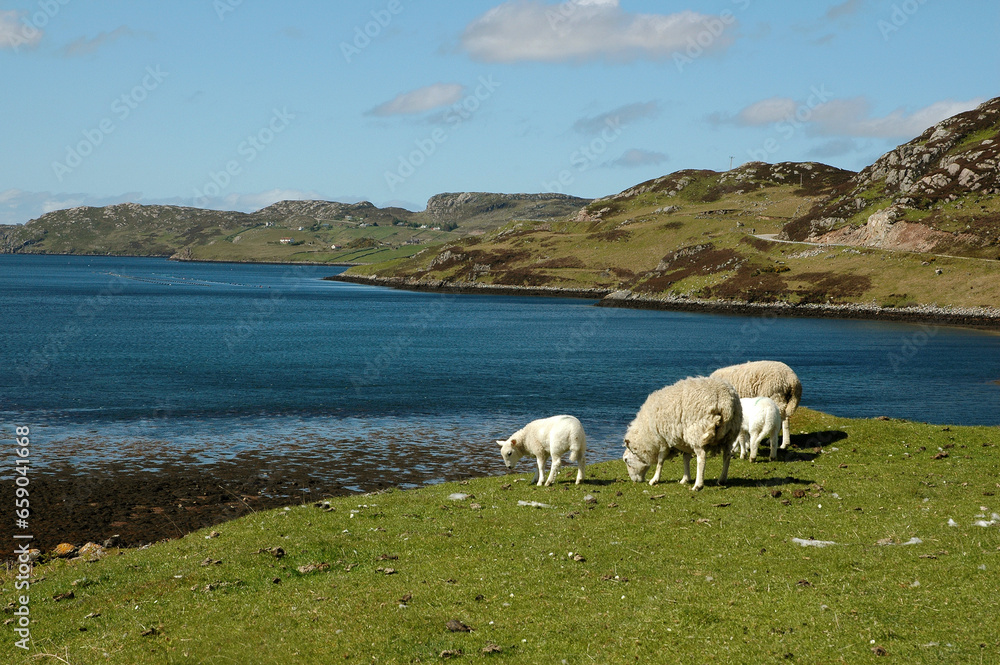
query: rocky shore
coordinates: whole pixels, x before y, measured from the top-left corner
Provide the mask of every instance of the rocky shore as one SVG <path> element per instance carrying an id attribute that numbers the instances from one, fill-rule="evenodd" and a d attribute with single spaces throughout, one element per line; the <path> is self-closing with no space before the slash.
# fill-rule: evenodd
<path id="1" fill-rule="evenodd" d="M 930 305 L 922 305 L 899 308 L 883 307 L 873 303 L 833 304 L 704 300 L 685 297 L 655 297 L 639 295 L 630 291 L 595 288 L 526 287 L 522 286 L 483 284 L 472 282 L 451 282 L 443 280 L 419 280 L 412 278 L 340 274 L 325 278 L 329 280 L 417 291 L 469 294 L 483 294 L 580 298 L 599 300 L 597 306 L 724 314 L 747 316 L 766 316 L 857 319 L 971 327 L 1000 331 L 1000 308 L 943 307 Z"/>
<path id="2" fill-rule="evenodd" d="M 593 299 L 599 300 L 612 293 L 612 289 L 590 288 L 579 288 L 575 289 L 555 287 L 482 284 L 475 282 L 451 282 L 443 280 L 419 280 L 411 278 L 340 274 L 324 278 L 326 280 L 387 287 L 413 291 L 440 292 L 463 294 L 482 294 L 528 296 L 538 296 Z"/>

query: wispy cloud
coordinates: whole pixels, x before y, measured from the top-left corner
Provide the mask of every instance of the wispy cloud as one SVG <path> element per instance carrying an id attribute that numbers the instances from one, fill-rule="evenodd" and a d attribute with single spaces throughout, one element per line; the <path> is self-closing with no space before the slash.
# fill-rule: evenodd
<path id="1" fill-rule="evenodd" d="M 608 166 L 624 168 L 635 168 L 659 165 L 669 161 L 669 157 L 665 153 L 640 149 L 629 149 L 617 159 L 608 163 Z"/>
<path id="2" fill-rule="evenodd" d="M 424 87 L 408 92 L 400 94 L 392 100 L 375 107 L 367 112 L 367 115 L 378 116 L 385 116 L 417 114 L 451 105 L 460 100 L 465 88 L 460 84 L 437 83 L 432 85 Z"/>
<path id="3" fill-rule="evenodd" d="M 916 137 L 929 127 L 949 117 L 972 109 L 984 102 L 986 98 L 977 98 L 965 101 L 943 100 L 911 112 L 901 108 L 882 116 L 874 116 L 871 112 L 872 103 L 865 96 L 848 99 L 831 101 L 814 109 L 810 120 L 817 133 L 833 136 L 888 138 L 898 139 Z"/>
<path id="4" fill-rule="evenodd" d="M 0 10 L 0 49 L 17 49 L 21 47 L 35 47 L 42 38 L 43 31 L 29 26 L 22 21 L 22 13 L 15 10 Z"/>
<path id="5" fill-rule="evenodd" d="M 809 150 L 808 156 L 822 160 L 829 159 L 855 153 L 860 149 L 857 141 L 850 138 L 839 138 L 829 140 Z"/>
<path id="6" fill-rule="evenodd" d="M 873 115 L 871 101 L 864 96 L 845 99 L 836 99 L 816 104 L 814 100 L 801 102 L 785 97 L 773 97 L 756 102 L 742 109 L 734 115 L 725 113 L 713 113 L 707 117 L 711 124 L 731 124 L 744 127 L 761 127 L 783 122 L 806 125 L 812 134 L 827 136 L 907 139 L 915 137 L 934 124 L 959 113 L 970 110 L 984 102 L 986 98 L 975 98 L 967 101 L 943 100 L 913 111 L 900 108 L 881 116 Z"/>
<path id="7" fill-rule="evenodd" d="M 94 53 L 104 46 L 114 42 L 124 37 L 132 37 L 141 36 L 149 38 L 152 36 L 147 33 L 137 32 L 128 27 L 123 25 L 110 32 L 102 32 L 90 39 L 82 37 L 72 42 L 61 49 L 61 53 L 67 57 L 77 57 L 87 55 Z"/>
<path id="8" fill-rule="evenodd" d="M 611 111 L 597 115 L 578 119 L 573 125 L 573 129 L 581 134 L 590 135 L 597 134 L 611 126 L 627 125 L 640 120 L 656 118 L 660 112 L 659 102 L 654 101 L 628 104 L 617 108 Z"/>
<path id="9" fill-rule="evenodd" d="M 686 49 L 706 32 L 710 43 L 702 48 L 706 51 L 724 51 L 733 41 L 732 29 L 738 22 L 729 14 L 725 23 L 718 17 L 691 11 L 668 14 L 634 14 L 623 11 L 618 0 L 572 0 L 558 4 L 548 4 L 535 0 L 518 0 L 501 3 L 474 20 L 466 28 L 461 39 L 462 48 L 474 59 L 487 62 L 569 62 L 599 59 L 621 62 L 643 59 L 661 60 Z"/>
<path id="10" fill-rule="evenodd" d="M 829 8 L 826 13 L 826 18 L 832 20 L 856 14 L 865 4 L 866 0 L 846 0 L 835 5 Z"/>

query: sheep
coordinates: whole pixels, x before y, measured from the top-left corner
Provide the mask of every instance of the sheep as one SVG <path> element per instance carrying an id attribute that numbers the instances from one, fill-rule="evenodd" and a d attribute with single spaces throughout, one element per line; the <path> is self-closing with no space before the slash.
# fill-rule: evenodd
<path id="1" fill-rule="evenodd" d="M 742 418 L 742 424 L 740 433 L 734 446 L 734 453 L 739 450 L 740 459 L 746 459 L 749 453 L 749 461 L 753 462 L 757 456 L 760 444 L 766 437 L 770 441 L 770 460 L 777 460 L 778 441 L 781 428 L 781 414 L 779 408 L 772 399 L 765 397 L 741 398 Z"/>
<path id="2" fill-rule="evenodd" d="M 718 485 L 726 484 L 733 443 L 739 434 L 742 415 L 739 397 L 732 386 L 722 381 L 704 377 L 685 379 L 650 394 L 629 426 L 624 438 L 625 451 L 623 455 L 632 482 L 643 481 L 651 464 L 655 461 L 656 470 L 649 484 L 654 485 L 659 481 L 664 460 L 679 453 L 683 453 L 684 473 L 680 484 L 690 483 L 690 459 L 693 454 L 697 460 L 696 477 L 692 490 L 697 491 L 703 488 L 706 455 L 721 452 L 723 456 L 723 466 Z"/>
<path id="3" fill-rule="evenodd" d="M 787 365 L 778 361 L 754 361 L 718 369 L 709 376 L 723 380 L 733 385 L 741 398 L 770 397 L 778 407 L 782 418 L 782 442 L 780 448 L 784 451 L 790 444 L 789 419 L 797 408 L 801 399 L 802 385 L 794 371 Z"/>
<path id="4" fill-rule="evenodd" d="M 586 445 L 586 439 L 583 427 L 578 419 L 570 415 L 560 415 L 536 420 L 529 423 L 506 440 L 497 440 L 505 464 L 508 469 L 513 469 L 519 459 L 528 453 L 535 456 L 538 469 L 538 487 L 543 484 L 545 458 L 552 456 L 550 473 L 544 485 L 552 485 L 562 464 L 561 457 L 566 451 L 570 451 L 570 461 L 577 463 L 577 474 L 575 484 L 580 484 L 584 477 Z"/>

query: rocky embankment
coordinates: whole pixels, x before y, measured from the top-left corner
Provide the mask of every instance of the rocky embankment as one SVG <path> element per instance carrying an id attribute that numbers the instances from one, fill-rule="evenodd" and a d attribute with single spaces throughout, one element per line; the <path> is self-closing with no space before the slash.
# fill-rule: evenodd
<path id="1" fill-rule="evenodd" d="M 324 278 L 328 280 L 417 291 L 457 293 L 464 294 L 481 294 L 486 293 L 498 295 L 535 296 L 600 299 L 611 293 L 611 289 L 593 288 L 566 288 L 541 286 L 529 287 L 510 285 L 497 285 L 466 281 L 454 281 L 412 278 L 408 277 L 382 277 L 366 275 L 350 275 L 342 274 Z"/>
<path id="2" fill-rule="evenodd" d="M 661 297 L 640 295 L 631 291 L 594 288 L 528 287 L 396 277 L 385 277 L 343 274 L 324 278 L 328 280 L 417 291 L 465 294 L 483 294 L 597 299 L 600 307 L 611 307 L 711 313 L 746 316 L 858 319 L 973 327 L 1000 331 L 1000 308 L 943 307 L 928 305 L 895 308 L 863 303 L 831 304 L 773 302 L 763 303 L 729 300 L 704 300 L 686 297 Z"/>

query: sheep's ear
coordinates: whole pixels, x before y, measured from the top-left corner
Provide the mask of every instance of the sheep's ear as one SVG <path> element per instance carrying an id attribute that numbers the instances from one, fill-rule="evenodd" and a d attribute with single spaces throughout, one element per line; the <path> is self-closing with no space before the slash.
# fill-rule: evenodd
<path id="1" fill-rule="evenodd" d="M 519 449 L 519 451 L 522 447 L 521 443 L 519 442 L 515 439 L 511 439 L 510 441 L 512 448 Z"/>
<path id="2" fill-rule="evenodd" d="M 496 442 L 500 447 L 504 446 L 507 442 L 503 440 L 496 440 Z"/>

